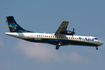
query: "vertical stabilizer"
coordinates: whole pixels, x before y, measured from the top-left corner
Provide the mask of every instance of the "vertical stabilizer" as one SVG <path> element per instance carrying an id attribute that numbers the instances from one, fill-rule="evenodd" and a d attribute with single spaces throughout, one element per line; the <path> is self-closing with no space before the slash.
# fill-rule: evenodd
<path id="1" fill-rule="evenodd" d="M 9 31 L 12 32 L 30 32 L 32 31 L 28 31 L 24 29 L 16 23 L 16 22 L 13 16 L 8 16 L 7 18 L 6 16 L 6 21 L 8 25 Z"/>

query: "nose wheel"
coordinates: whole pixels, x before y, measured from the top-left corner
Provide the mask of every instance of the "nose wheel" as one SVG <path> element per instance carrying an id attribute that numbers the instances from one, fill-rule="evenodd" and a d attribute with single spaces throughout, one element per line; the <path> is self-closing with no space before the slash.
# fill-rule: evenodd
<path id="1" fill-rule="evenodd" d="M 96 46 L 96 50 L 98 50 L 98 46 Z"/>

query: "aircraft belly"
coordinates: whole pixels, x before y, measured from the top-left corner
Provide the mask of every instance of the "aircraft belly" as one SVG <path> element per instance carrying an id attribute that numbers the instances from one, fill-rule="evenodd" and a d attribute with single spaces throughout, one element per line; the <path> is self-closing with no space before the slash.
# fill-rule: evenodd
<path id="1" fill-rule="evenodd" d="M 39 39 L 32 38 L 34 39 L 24 39 L 31 42 L 36 42 L 43 43 L 47 43 L 55 45 L 58 44 L 59 41 L 58 40 L 54 40 L 44 39 L 39 38 L 41 39 L 37 38 Z"/>
<path id="2" fill-rule="evenodd" d="M 77 45 L 90 46 L 99 46 L 99 45 L 93 42 L 79 41 L 73 40 L 69 40 L 55 39 L 49 39 L 37 38 L 33 38 L 31 39 L 25 39 L 25 40 L 33 42 L 46 43 L 47 43 L 51 44 L 56 45 L 60 42 L 62 43 L 62 47 L 64 45 Z"/>

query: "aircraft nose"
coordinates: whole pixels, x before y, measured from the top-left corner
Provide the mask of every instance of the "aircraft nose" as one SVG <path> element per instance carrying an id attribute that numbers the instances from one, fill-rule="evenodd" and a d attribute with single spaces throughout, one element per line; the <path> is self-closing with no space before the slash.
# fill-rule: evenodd
<path id="1" fill-rule="evenodd" d="M 100 41 L 100 46 L 103 45 L 102 41 L 101 43 Z"/>
<path id="2" fill-rule="evenodd" d="M 103 45 L 103 43 L 100 44 Z"/>

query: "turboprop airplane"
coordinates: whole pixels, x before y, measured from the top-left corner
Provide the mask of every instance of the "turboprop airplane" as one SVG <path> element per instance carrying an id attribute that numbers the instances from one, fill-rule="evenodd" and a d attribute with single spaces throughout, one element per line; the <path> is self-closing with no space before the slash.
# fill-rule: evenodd
<path id="1" fill-rule="evenodd" d="M 96 47 L 96 50 L 98 50 L 98 47 L 102 45 L 103 45 L 103 43 L 95 37 L 89 36 L 83 36 L 73 35 L 75 34 L 74 30 L 74 26 L 73 29 L 73 31 L 67 30 L 67 27 L 69 22 L 67 21 L 63 21 L 55 33 L 51 34 L 43 33 L 37 33 L 23 29 L 22 27 L 17 24 L 13 16 L 8 16 L 7 18 L 6 16 L 6 21 L 8 25 L 9 30 L 10 31 L 5 33 L 5 34 L 11 36 L 21 39 L 26 40 L 31 42 L 46 43 L 54 45 L 56 45 L 56 50 L 58 50 L 60 46 L 70 45 L 74 45 L 89 46 Z"/>

